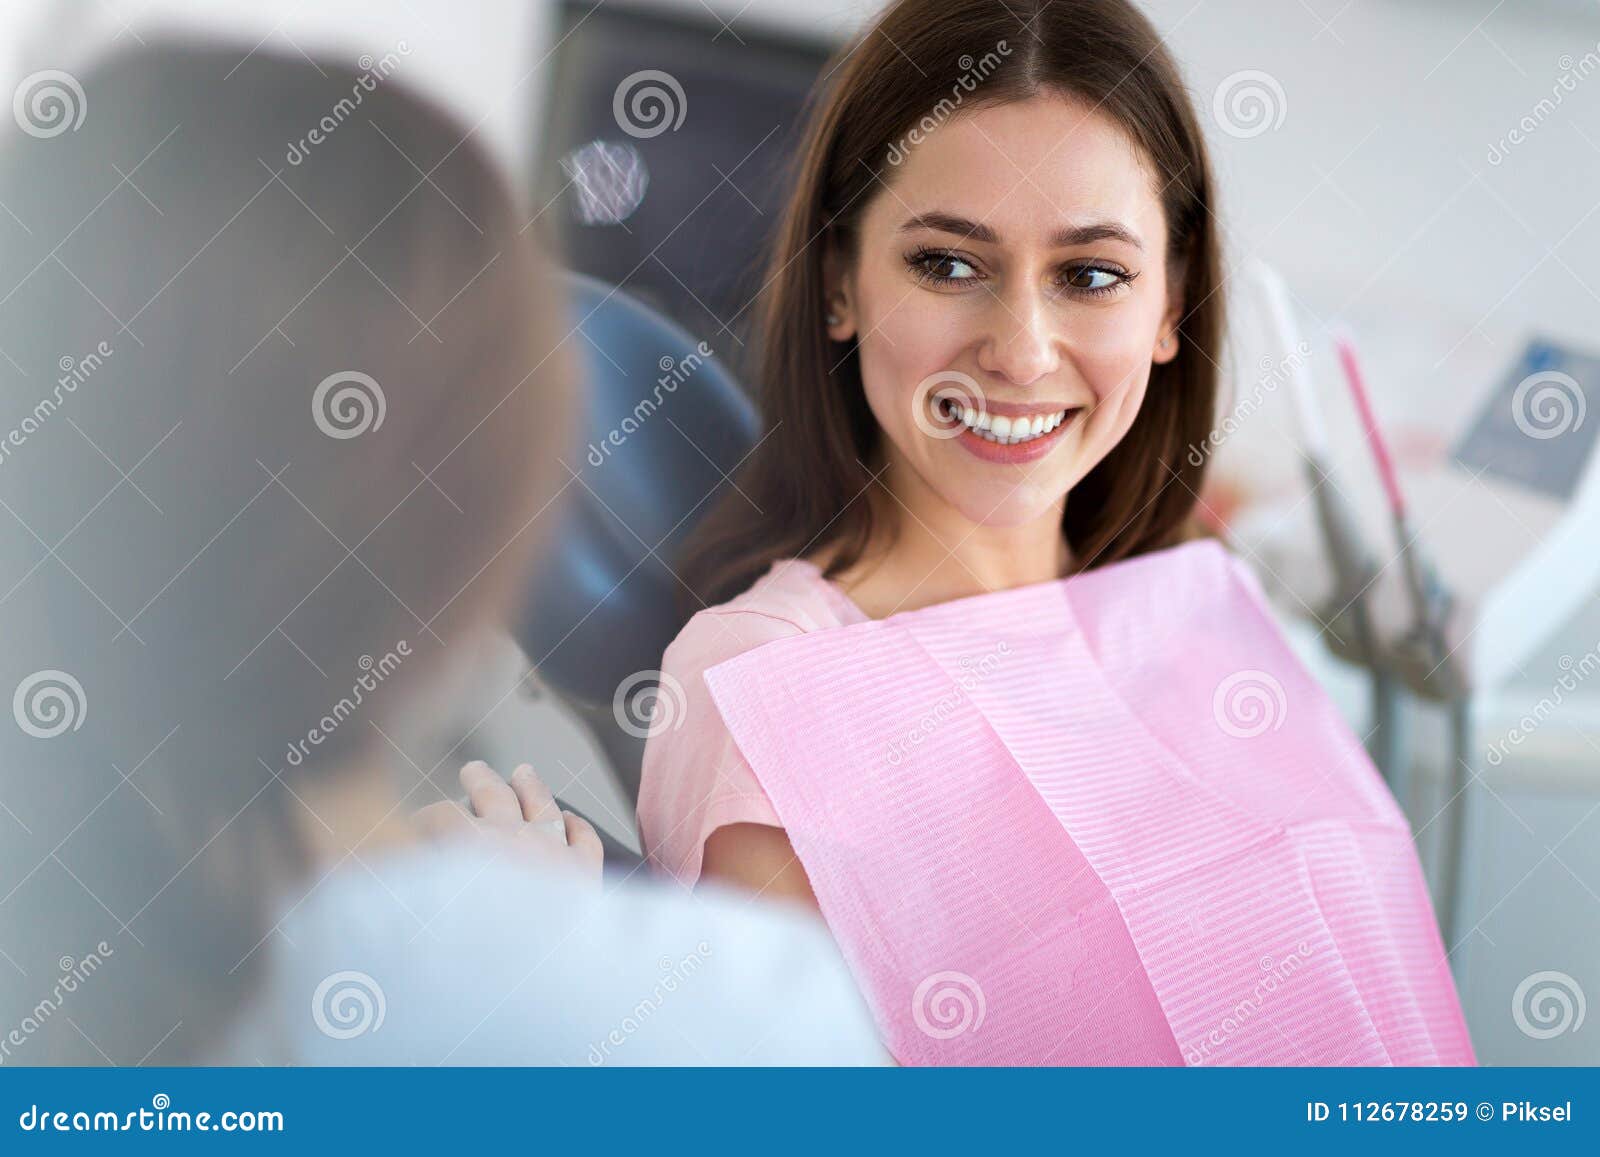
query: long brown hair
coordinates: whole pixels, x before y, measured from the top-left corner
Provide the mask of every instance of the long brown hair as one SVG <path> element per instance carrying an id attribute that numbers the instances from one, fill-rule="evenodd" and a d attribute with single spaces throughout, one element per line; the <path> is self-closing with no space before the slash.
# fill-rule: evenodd
<path id="1" fill-rule="evenodd" d="M 856 351 L 841 352 L 826 333 L 824 257 L 830 243 L 852 256 L 857 226 L 898 141 L 934 111 L 1001 104 L 1052 91 L 1081 99 L 1117 122 L 1141 148 L 1156 177 L 1168 231 L 1170 266 L 1183 294 L 1180 350 L 1171 362 L 1153 366 L 1147 395 L 1129 433 L 1073 490 L 1062 527 L 1080 569 L 1172 544 L 1192 511 L 1204 467 L 1188 462 L 1183 448 L 1203 440 L 1212 423 L 1224 309 L 1209 160 L 1200 128 L 1176 67 L 1152 26 L 1128 0 L 897 0 L 862 37 L 839 53 L 814 100 L 786 211 L 776 236 L 758 316 L 763 439 L 738 477 L 738 491 L 719 502 L 689 542 L 682 565 L 686 584 L 706 603 L 721 602 L 743 590 L 775 561 L 830 547 L 829 577 L 858 561 L 875 534 L 873 506 L 866 498 L 880 433 L 865 400 Z"/>

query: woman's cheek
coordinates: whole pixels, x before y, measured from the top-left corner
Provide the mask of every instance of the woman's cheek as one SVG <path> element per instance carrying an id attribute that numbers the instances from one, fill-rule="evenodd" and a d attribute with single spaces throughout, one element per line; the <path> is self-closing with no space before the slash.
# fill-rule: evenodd
<path id="1" fill-rule="evenodd" d="M 868 402 L 879 424 L 902 448 L 906 447 L 910 433 L 916 432 L 914 409 L 924 381 L 932 375 L 957 366 L 962 350 L 959 326 L 936 301 L 914 305 L 908 299 L 879 316 L 863 310 L 867 320 L 858 346 L 861 372 Z"/>
<path id="2" fill-rule="evenodd" d="M 1091 441 L 1102 454 L 1108 452 L 1133 424 L 1145 393 L 1151 368 L 1150 353 L 1154 340 L 1154 326 L 1141 318 L 1137 324 L 1129 324 L 1129 318 L 1088 318 L 1072 337 L 1073 356 L 1078 376 L 1089 388 L 1096 398 Z"/>
<path id="3" fill-rule="evenodd" d="M 900 371 L 895 355 L 895 349 L 882 339 L 881 332 L 875 332 L 858 346 L 859 364 L 866 400 L 881 430 L 896 444 L 905 446 L 905 431 L 911 420 L 911 390 Z"/>
<path id="4" fill-rule="evenodd" d="M 1148 384 L 1149 362 L 1133 364 L 1125 373 L 1107 381 L 1106 389 L 1095 388 L 1099 399 L 1084 444 L 1085 471 L 1099 464 L 1121 441 L 1133 426 L 1144 398 Z"/>

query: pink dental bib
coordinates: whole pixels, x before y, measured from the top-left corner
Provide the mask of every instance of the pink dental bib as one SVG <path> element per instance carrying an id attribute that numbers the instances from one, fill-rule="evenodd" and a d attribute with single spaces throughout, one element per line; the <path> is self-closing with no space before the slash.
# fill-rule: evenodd
<path id="1" fill-rule="evenodd" d="M 1273 626 L 1253 576 L 1215 542 L 1196 542 L 1073 577 L 771 642 L 706 671 L 714 702 L 777 812 L 891 1052 L 903 1064 L 1080 1064 L 1381 1065 L 1472 1064 L 1475 1060 L 1407 824 L 1358 742 Z"/>

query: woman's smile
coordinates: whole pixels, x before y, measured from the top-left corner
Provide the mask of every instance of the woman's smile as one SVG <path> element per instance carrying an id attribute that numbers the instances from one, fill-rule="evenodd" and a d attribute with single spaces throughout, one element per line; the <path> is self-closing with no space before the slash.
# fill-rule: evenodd
<path id="1" fill-rule="evenodd" d="M 954 433 L 953 441 L 965 451 L 982 460 L 1000 464 L 1019 464 L 1035 461 L 1050 453 L 1076 426 L 1086 407 L 1048 403 L 1020 404 L 995 403 L 963 404 L 954 398 L 942 397 L 933 400 L 936 421 Z"/>

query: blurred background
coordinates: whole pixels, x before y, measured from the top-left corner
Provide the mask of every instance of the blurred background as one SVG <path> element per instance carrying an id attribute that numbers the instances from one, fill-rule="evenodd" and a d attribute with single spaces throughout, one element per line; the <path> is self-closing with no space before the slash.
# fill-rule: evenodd
<path id="1" fill-rule="evenodd" d="M 1585 993 L 1600 994 L 1600 485 L 1593 460 L 1600 392 L 1600 3 L 1577 0 L 1139 0 L 1183 65 L 1218 163 L 1229 271 L 1239 276 L 1227 395 L 1203 511 L 1256 568 L 1302 656 L 1364 736 L 1376 723 L 1368 671 L 1338 656 L 1350 594 L 1361 593 L 1384 634 L 1403 638 L 1407 587 L 1401 539 L 1410 538 L 1457 596 L 1445 657 L 1391 697 L 1386 773 L 1416 827 L 1480 1059 L 1490 1064 L 1600 1064 L 1600 1025 L 1585 1024 Z M 751 366 L 751 309 L 805 102 L 834 49 L 871 19 L 877 5 L 826 0 L 609 0 L 593 3 L 306 0 L 10 0 L 0 12 L 0 91 L 14 92 L 41 69 L 75 70 L 105 51 L 174 34 L 236 43 L 241 60 L 258 51 L 375 63 L 447 107 L 502 158 L 523 196 L 528 224 L 557 241 L 570 268 L 628 292 L 707 346 L 735 383 Z M 487 718 L 462 720 L 462 752 L 508 766 L 529 757 L 563 797 L 635 849 L 630 736 L 613 726 L 614 704 L 573 693 L 578 668 L 606 647 L 539 626 L 484 642 L 482 702 L 499 704 Z M 1356 592 L 1341 589 L 1296 444 L 1326 441 L 1326 483 L 1350 507 L 1377 568 Z M 1526 981 L 1558 972 L 1567 1015 L 1529 1022 Z M 1380 429 L 1409 512 L 1399 538 L 1367 428 Z M 1373 415 L 1363 419 L 1336 352 L 1340 333 L 1361 364 Z M 654 566 L 664 536 L 621 534 L 621 550 Z M 603 375 L 607 351 L 576 324 L 573 339 Z M 1464 746 L 1440 697 L 1472 704 Z M 1282 294 L 1261 293 L 1260 262 L 1281 275 Z M 1287 375 L 1282 367 L 1291 331 L 1306 343 Z M 0 205 L 0 230 L 25 226 Z M 714 461 L 702 491 L 725 485 Z M 450 790 L 454 763 L 432 773 Z M 1314 435 L 1295 400 L 1311 401 Z M 628 103 L 642 87 L 656 105 Z"/>

